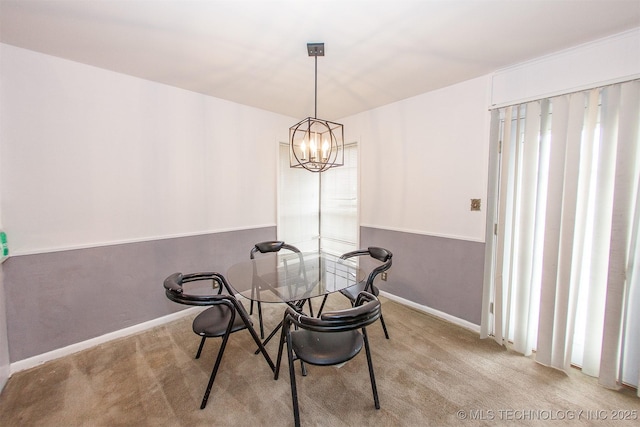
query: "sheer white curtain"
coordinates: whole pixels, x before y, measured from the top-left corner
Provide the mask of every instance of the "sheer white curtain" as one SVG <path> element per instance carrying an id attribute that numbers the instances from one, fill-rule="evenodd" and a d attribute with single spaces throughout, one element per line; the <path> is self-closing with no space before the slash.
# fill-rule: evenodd
<path id="1" fill-rule="evenodd" d="M 319 216 L 320 208 L 320 174 L 310 172 L 301 168 L 291 168 L 289 164 L 289 144 L 280 142 L 279 148 L 278 201 L 277 238 L 295 246 L 303 251 L 313 251 L 319 249 L 320 220 Z"/>
<path id="2" fill-rule="evenodd" d="M 345 145 L 344 166 L 330 169 L 321 174 L 321 197 L 320 215 L 321 247 L 323 251 L 339 255 L 357 249 L 358 241 L 358 148 L 356 142 Z"/>
<path id="3" fill-rule="evenodd" d="M 581 366 L 584 372 L 598 377 L 603 385 L 614 387 L 634 373 L 631 383 L 637 386 L 640 346 L 637 332 L 632 334 L 630 326 L 637 327 L 639 268 L 633 268 L 638 257 L 637 239 L 640 211 L 638 204 L 640 125 L 640 80 L 623 83 L 504 108 L 492 112 L 492 155 L 490 162 L 487 250 L 483 304 L 482 337 L 493 336 L 496 341 L 526 355 L 536 352 L 536 361 L 565 371 L 572 364 Z"/>

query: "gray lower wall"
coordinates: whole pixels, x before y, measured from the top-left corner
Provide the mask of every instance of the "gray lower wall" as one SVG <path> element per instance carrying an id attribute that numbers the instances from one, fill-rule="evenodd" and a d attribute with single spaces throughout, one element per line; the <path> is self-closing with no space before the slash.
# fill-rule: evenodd
<path id="1" fill-rule="evenodd" d="M 6 311 L 7 306 L 4 289 L 4 264 L 0 263 L 0 390 L 1 392 L 9 377 L 10 371 L 9 349 L 6 322 L 7 320 Z"/>
<path id="2" fill-rule="evenodd" d="M 15 362 L 151 320 L 186 308 L 170 301 L 164 296 L 163 279 L 173 272 L 217 271 L 224 274 L 229 266 L 249 257 L 249 251 L 256 242 L 275 239 L 276 227 L 254 229 L 91 248 L 12 257 L 3 263 L 10 362 Z"/>
<path id="3" fill-rule="evenodd" d="M 381 290 L 478 325 L 480 326 L 484 264 L 484 243 L 364 227 L 360 228 L 361 247 L 380 246 L 393 252 L 393 264 L 388 276 L 388 282 L 377 281 L 376 284 Z"/>
<path id="4" fill-rule="evenodd" d="M 276 227 L 255 229 L 31 255 L 11 257 L 3 264 L 10 362 L 15 362 L 164 316 L 186 308 L 166 299 L 162 285 L 164 278 L 174 272 L 217 271 L 223 273 L 234 263 L 248 258 L 250 249 L 255 242 L 275 239 Z M 382 290 L 476 324 L 480 324 L 484 255 L 484 243 L 361 227 L 361 247 L 382 246 L 394 252 L 393 265 L 387 282 L 377 282 Z"/>

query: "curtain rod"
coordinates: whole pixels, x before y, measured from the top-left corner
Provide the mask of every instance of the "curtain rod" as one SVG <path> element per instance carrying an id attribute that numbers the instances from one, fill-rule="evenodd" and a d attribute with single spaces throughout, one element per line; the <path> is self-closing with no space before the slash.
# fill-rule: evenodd
<path id="1" fill-rule="evenodd" d="M 523 104 L 550 98 L 582 92 L 598 88 L 602 88 L 618 84 L 625 83 L 637 80 L 640 80 L 640 74 L 634 74 L 636 75 L 622 77 L 617 79 L 610 80 L 603 82 L 585 85 L 578 88 L 563 91 L 551 92 L 549 94 L 541 96 L 539 95 L 521 99 L 517 101 L 510 101 L 503 103 L 494 105 L 488 108 L 489 111 Z"/>

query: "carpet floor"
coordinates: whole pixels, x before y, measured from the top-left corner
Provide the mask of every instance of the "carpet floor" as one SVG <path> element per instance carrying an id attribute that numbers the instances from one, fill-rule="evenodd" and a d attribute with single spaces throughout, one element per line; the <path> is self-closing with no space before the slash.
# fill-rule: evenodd
<path id="1" fill-rule="evenodd" d="M 480 340 L 478 334 L 381 297 L 385 319 L 391 339 L 386 341 L 380 324 L 375 323 L 368 328 L 381 408 L 375 411 L 364 351 L 342 367 L 308 367 L 308 377 L 297 376 L 302 426 L 386 426 L 577 425 L 628 426 L 639 425 L 640 401 L 633 390 L 612 391 L 599 386 L 595 379 L 573 370 L 567 374 L 537 364 L 534 360 L 504 349 L 491 340 Z M 208 339 L 200 359 L 194 359 L 200 339 L 191 330 L 192 314 L 171 323 L 134 335 L 109 342 L 13 375 L 0 395 L 0 426 L 263 426 L 293 426 L 290 389 L 286 357 L 277 382 L 262 356 L 252 354 L 255 347 L 249 332 L 242 331 L 231 336 L 206 409 L 199 408 L 221 339 Z M 262 304 L 267 329 L 276 325 L 282 317 L 283 305 Z M 348 301 L 339 295 L 329 297 L 330 308 L 348 308 Z M 277 339 L 266 346 L 275 364 L 277 354 Z"/>

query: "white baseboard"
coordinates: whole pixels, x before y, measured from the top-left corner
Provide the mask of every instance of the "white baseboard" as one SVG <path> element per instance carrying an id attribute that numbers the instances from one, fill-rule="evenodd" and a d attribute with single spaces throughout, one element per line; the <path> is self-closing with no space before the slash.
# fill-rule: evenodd
<path id="1" fill-rule="evenodd" d="M 184 310 L 132 326 L 97 337 L 61 348 L 29 358 L 14 362 L 10 364 L 10 376 L 18 372 L 38 366 L 46 362 L 70 355 L 83 350 L 120 338 L 124 337 L 156 327 L 176 320 L 200 310 L 205 309 L 202 307 L 191 307 Z"/>
<path id="2" fill-rule="evenodd" d="M 415 309 L 442 319 L 449 322 L 470 330 L 480 334 L 480 326 L 448 314 L 414 302 L 380 290 L 380 295 L 388 299 Z"/>
<path id="3" fill-rule="evenodd" d="M 124 337 L 156 327 L 181 318 L 203 309 L 203 307 L 192 307 L 187 309 L 129 327 L 87 340 L 29 358 L 14 362 L 10 364 L 10 376 L 15 373 L 35 367 L 52 360 L 67 356 L 86 349 L 120 338 Z M 448 314 L 380 290 L 381 295 L 388 299 L 442 319 L 449 322 L 480 334 L 480 326 Z"/>

